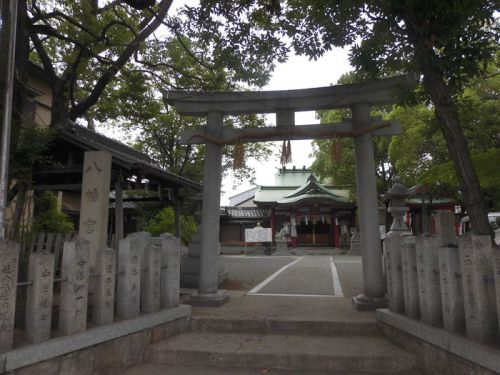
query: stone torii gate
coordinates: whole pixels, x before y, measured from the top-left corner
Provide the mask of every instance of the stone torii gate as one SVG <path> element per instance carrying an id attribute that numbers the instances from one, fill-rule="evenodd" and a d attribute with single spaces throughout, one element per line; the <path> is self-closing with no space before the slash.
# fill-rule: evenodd
<path id="1" fill-rule="evenodd" d="M 192 303 L 200 305 L 216 305 L 224 303 L 227 299 L 226 292 L 217 290 L 217 263 L 219 239 L 222 145 L 232 143 L 329 138 L 354 136 L 357 192 L 361 243 L 364 293 L 352 299 L 357 309 L 375 309 L 386 305 L 381 253 L 375 166 L 372 136 L 400 134 L 401 130 L 399 122 L 371 121 L 370 116 L 370 106 L 393 104 L 397 90 L 407 89 L 415 85 L 417 79 L 412 74 L 362 83 L 296 90 L 249 92 L 231 92 L 201 93 L 173 91 L 164 93 L 164 99 L 182 115 L 207 116 L 207 126 L 182 134 L 182 142 L 188 144 L 206 144 L 206 154 L 204 165 L 199 292 L 192 296 Z M 334 124 L 295 126 L 295 112 L 332 109 L 350 107 L 353 119 Z M 245 129 L 223 128 L 224 115 L 258 114 L 276 113 L 276 127 Z"/>

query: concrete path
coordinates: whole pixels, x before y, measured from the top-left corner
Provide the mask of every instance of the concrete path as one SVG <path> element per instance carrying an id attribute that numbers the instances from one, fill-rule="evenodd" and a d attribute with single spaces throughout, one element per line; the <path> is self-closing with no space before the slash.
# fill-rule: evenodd
<path id="1" fill-rule="evenodd" d="M 265 280 L 248 292 L 249 295 L 256 294 L 281 296 L 286 295 L 309 296 L 343 297 L 343 293 L 335 263 L 332 256 L 302 256 L 283 267 L 270 276 Z"/>

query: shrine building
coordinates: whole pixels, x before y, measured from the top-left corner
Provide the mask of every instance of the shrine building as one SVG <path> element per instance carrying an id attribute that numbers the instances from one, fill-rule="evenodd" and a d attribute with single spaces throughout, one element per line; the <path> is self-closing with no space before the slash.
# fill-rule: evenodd
<path id="1" fill-rule="evenodd" d="M 271 185 L 264 185 L 254 188 L 230 198 L 232 206 L 222 208 L 221 219 L 220 239 L 223 246 L 229 244 L 236 245 L 244 241 L 244 229 L 254 227 L 258 221 L 263 227 L 272 227 L 273 241 L 277 231 L 284 229 L 293 247 L 302 246 L 349 247 L 350 229 L 355 219 L 355 205 L 349 198 L 349 189 L 338 188 L 329 182 L 320 183 L 310 169 L 288 169 L 284 167 L 275 175 L 275 183 Z"/>

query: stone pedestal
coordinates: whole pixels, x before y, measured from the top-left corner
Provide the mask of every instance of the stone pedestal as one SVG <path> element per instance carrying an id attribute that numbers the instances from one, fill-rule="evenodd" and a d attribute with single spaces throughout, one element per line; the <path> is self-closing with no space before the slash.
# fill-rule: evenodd
<path id="1" fill-rule="evenodd" d="M 183 300 L 183 303 L 194 306 L 208 306 L 215 307 L 220 306 L 224 304 L 228 301 L 228 293 L 224 290 L 219 290 L 215 293 L 209 294 L 201 294 L 197 292 L 193 294 L 189 297 Z"/>
<path id="2" fill-rule="evenodd" d="M 187 255 L 183 256 L 181 260 L 181 287 L 190 288 L 198 288 L 199 284 L 200 261 L 201 243 L 201 235 L 199 231 L 193 237 L 191 242 L 188 246 L 188 250 Z M 219 260 L 217 263 L 217 284 L 219 286 L 227 280 L 228 274 L 223 265 Z"/>
<path id="3" fill-rule="evenodd" d="M 276 245 L 276 250 L 274 254 L 274 255 L 283 256 L 290 255 L 290 253 L 288 250 L 288 242 L 285 240 L 278 240 L 278 239 L 275 241 Z"/>

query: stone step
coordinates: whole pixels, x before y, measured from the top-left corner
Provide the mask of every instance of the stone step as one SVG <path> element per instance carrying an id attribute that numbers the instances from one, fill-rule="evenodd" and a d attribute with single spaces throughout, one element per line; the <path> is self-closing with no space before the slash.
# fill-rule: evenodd
<path id="1" fill-rule="evenodd" d="M 243 318 L 201 317 L 193 316 L 191 320 L 191 330 L 197 332 L 223 332 L 267 334 L 298 334 L 317 335 L 340 336 L 377 336 L 381 335 L 376 322 L 374 319 L 367 319 L 364 321 L 341 321 L 281 319 L 253 319 Z"/>
<path id="2" fill-rule="evenodd" d="M 285 369 L 254 368 L 232 367 L 222 367 L 191 365 L 173 365 L 175 366 L 160 364 L 147 363 L 132 367 L 119 374 L 124 375 L 215 375 L 260 375 L 264 374 L 271 375 L 387 375 L 387 371 L 355 371 L 343 372 L 324 370 L 295 370 Z M 406 370 L 398 372 L 392 372 L 392 374 L 405 375 L 423 375 L 417 370 Z"/>
<path id="3" fill-rule="evenodd" d="M 339 336 L 335 337 L 325 336 L 285 335 L 268 334 L 264 335 L 254 334 L 189 332 L 150 346 L 146 354 L 146 362 L 174 366 L 182 365 L 219 366 L 251 368 L 337 371 L 342 373 L 370 371 L 402 374 L 416 369 L 416 361 L 415 357 L 391 344 L 382 337 L 372 336 Z"/>

